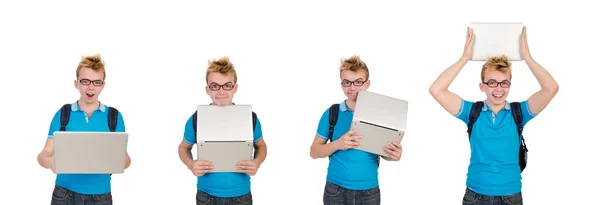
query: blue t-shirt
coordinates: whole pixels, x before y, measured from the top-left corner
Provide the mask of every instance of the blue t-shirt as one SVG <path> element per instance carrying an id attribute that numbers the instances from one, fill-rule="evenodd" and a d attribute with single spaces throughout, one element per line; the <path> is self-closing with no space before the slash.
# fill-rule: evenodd
<path id="1" fill-rule="evenodd" d="M 55 184 L 59 186 L 81 194 L 105 194 L 111 191 L 111 174 L 57 174 Z M 66 127 L 66 132 L 72 131 L 93 132 L 109 132 L 110 130 L 108 124 L 108 107 L 101 103 L 98 109 L 94 111 L 90 117 L 78 106 L 77 102 L 71 104 L 71 111 L 69 121 Z M 55 131 L 60 131 L 60 123 L 61 109 L 59 109 L 54 116 L 49 129 L 48 138 L 52 139 Z M 119 111 L 116 132 L 125 132 L 125 127 L 123 119 Z"/>
<path id="2" fill-rule="evenodd" d="M 220 172 L 218 173 L 207 173 L 202 176 L 197 177 L 197 189 L 210 195 L 218 197 L 235 197 L 244 195 L 250 193 L 250 176 L 244 173 L 230 172 L 226 172 L 224 173 Z M 184 134 L 184 141 L 191 145 L 196 144 L 196 138 L 193 127 L 193 114 L 186 122 Z M 257 116 L 256 122 L 256 126 L 253 133 L 254 143 L 259 142 L 262 138 L 262 130 L 260 121 Z"/>
<path id="3" fill-rule="evenodd" d="M 479 194 L 494 196 L 503 196 L 517 193 L 521 191 L 521 175 L 519 163 L 519 157 L 520 139 L 518 136 L 517 127 L 513 119 L 509 102 L 506 102 L 505 107 L 499 111 L 497 115 L 494 115 L 485 102 L 479 117 L 472 127 L 470 143 L 471 153 L 470 164 L 468 170 L 466 186 Z M 472 102 L 463 100 L 460 111 L 455 116 L 468 125 L 470 111 L 474 103 Z M 535 116 L 528 108 L 527 100 L 520 103 L 522 112 L 523 122 L 523 126 Z"/>
<path id="4" fill-rule="evenodd" d="M 378 164 L 377 166 L 378 155 L 355 149 L 349 149 L 345 150 L 339 150 L 330 155 L 330 159 L 328 167 L 327 176 L 326 180 L 331 183 L 335 184 L 347 189 L 354 190 L 364 190 L 374 188 L 378 186 Z M 353 111 L 349 110 L 345 102 L 340 103 L 337 122 L 334 129 L 332 142 L 338 139 L 349 131 L 353 117 Z M 320 119 L 316 134 L 320 139 L 328 140 L 329 128 L 329 109 L 327 109 Z"/>

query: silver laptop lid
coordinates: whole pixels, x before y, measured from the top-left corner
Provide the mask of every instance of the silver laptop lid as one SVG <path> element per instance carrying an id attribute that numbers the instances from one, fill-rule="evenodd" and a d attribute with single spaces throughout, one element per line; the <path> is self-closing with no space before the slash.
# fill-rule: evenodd
<path id="1" fill-rule="evenodd" d="M 217 141 L 221 142 L 232 141 L 253 141 L 252 116 L 252 109 L 251 105 L 241 105 L 237 104 L 235 105 L 224 106 L 208 105 L 199 105 L 197 108 L 197 142 L 203 142 Z"/>
<path id="2" fill-rule="evenodd" d="M 55 171 L 58 173 L 123 173 L 125 164 L 128 139 L 128 133 L 122 132 L 54 132 L 54 149 Z"/>
<path id="3" fill-rule="evenodd" d="M 473 47 L 472 61 L 486 61 L 488 57 L 495 56 L 503 54 L 507 56 L 509 61 L 517 61 L 522 60 L 520 54 L 520 43 L 523 26 L 523 23 L 515 22 L 473 22 L 468 26 L 472 28 L 475 36 L 475 41 Z"/>
<path id="4" fill-rule="evenodd" d="M 357 98 L 357 102 L 354 111 L 354 120 L 358 120 L 370 124 L 396 130 L 403 133 L 406 129 L 408 102 L 404 100 L 398 99 L 368 91 L 359 91 Z"/>

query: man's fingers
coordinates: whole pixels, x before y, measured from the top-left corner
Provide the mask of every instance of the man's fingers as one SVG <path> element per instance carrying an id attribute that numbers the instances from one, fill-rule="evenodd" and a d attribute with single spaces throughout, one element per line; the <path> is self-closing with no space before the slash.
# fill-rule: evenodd
<path id="1" fill-rule="evenodd" d="M 238 165 L 237 168 L 243 170 L 256 170 L 256 166 L 250 165 Z"/>
<path id="2" fill-rule="evenodd" d="M 357 130 L 353 129 L 351 129 L 351 130 L 347 132 L 347 136 L 350 136 L 355 135 L 359 132 Z"/>
<path id="3" fill-rule="evenodd" d="M 398 155 L 394 152 L 388 149 L 384 148 L 384 152 L 388 155 L 388 157 L 394 160 L 396 160 L 398 157 Z"/>
<path id="4" fill-rule="evenodd" d="M 209 166 L 207 165 L 212 165 L 212 163 L 208 161 L 198 161 L 194 163 L 196 164 L 194 165 L 204 165 Z"/>
<path id="5" fill-rule="evenodd" d="M 395 150 L 396 149 L 392 146 L 388 144 L 389 145 L 383 146 L 383 150 L 385 151 L 394 152 Z"/>
<path id="6" fill-rule="evenodd" d="M 360 141 L 347 141 L 345 144 L 346 147 L 351 148 L 352 148 L 360 146 L 361 142 L 360 144 Z"/>
<path id="7" fill-rule="evenodd" d="M 351 140 L 355 141 L 363 139 L 363 136 L 359 135 L 353 135 L 352 137 L 351 135 Z"/>

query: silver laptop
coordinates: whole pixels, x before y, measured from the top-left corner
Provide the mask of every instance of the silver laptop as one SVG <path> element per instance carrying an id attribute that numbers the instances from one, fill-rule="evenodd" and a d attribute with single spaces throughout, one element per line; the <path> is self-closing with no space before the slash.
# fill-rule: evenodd
<path id="1" fill-rule="evenodd" d="M 407 118 L 408 102 L 403 100 L 390 97 L 367 91 L 359 91 L 355 108 L 351 127 L 357 130 L 359 135 L 363 136 L 360 146 L 356 149 L 383 156 L 388 156 L 383 150 L 384 146 L 393 141 L 401 142 L 404 136 L 406 128 Z"/>
<path id="2" fill-rule="evenodd" d="M 122 132 L 54 132 L 53 140 L 54 142 L 54 156 L 55 172 L 59 174 L 116 174 L 123 173 L 125 168 L 126 155 L 128 140 L 128 133 Z"/>
<path id="3" fill-rule="evenodd" d="M 197 109 L 197 159 L 210 161 L 213 165 L 213 172 L 236 172 L 236 166 L 238 162 L 245 160 L 252 160 L 254 147 L 253 140 L 252 106 L 248 105 L 231 105 L 227 106 L 205 105 L 199 105 Z"/>
<path id="4" fill-rule="evenodd" d="M 490 23 L 482 22 L 475 22 L 470 24 L 470 26 L 473 30 L 475 37 L 475 41 L 473 47 L 472 61 L 486 61 L 488 57 L 495 56 L 503 54 L 507 56 L 510 61 L 517 61 L 522 60 L 520 54 L 520 50 L 521 36 L 523 27 L 523 23 L 505 23 L 499 22 L 495 23 L 491 22 Z"/>

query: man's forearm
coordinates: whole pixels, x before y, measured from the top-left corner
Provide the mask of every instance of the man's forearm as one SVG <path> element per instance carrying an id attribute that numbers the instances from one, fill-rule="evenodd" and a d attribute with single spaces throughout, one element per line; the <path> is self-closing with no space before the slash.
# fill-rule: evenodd
<path id="1" fill-rule="evenodd" d="M 190 168 L 190 165 L 193 161 L 192 157 L 191 150 L 187 149 L 183 147 L 179 147 L 179 151 L 178 149 L 180 159 L 185 166 L 186 164 L 186 167 Z"/>
<path id="2" fill-rule="evenodd" d="M 267 153 L 267 147 L 265 146 L 261 146 L 263 147 L 258 147 L 255 152 L 255 155 L 254 160 L 257 165 L 257 167 L 261 167 L 260 166 L 264 161 L 266 159 Z"/>
<path id="3" fill-rule="evenodd" d="M 553 91 L 557 89 L 557 84 L 555 80 L 553 78 L 550 73 L 534 60 L 530 57 L 525 59 L 524 60 L 530 69 L 532 73 L 538 82 L 542 90 L 547 91 Z"/>

